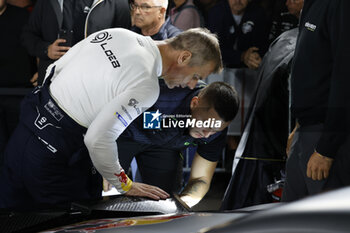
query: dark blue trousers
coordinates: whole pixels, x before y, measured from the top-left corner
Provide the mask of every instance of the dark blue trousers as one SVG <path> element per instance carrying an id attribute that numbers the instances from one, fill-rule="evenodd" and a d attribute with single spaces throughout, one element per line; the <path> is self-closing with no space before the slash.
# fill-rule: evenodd
<path id="1" fill-rule="evenodd" d="M 322 134 L 323 124 L 315 124 L 317 125 L 300 126 L 295 133 L 291 147 L 290 155 L 287 161 L 286 168 L 286 179 L 285 186 L 283 190 L 282 201 L 287 202 L 294 201 L 310 195 L 312 195 L 322 192 L 325 180 L 313 180 L 306 175 L 307 169 L 307 164 L 313 152 L 316 147 L 317 142 Z"/>
<path id="2" fill-rule="evenodd" d="M 6 147 L 4 157 L 4 166 L 0 178 L 0 208 L 23 210 L 27 210 L 49 208 L 59 206 L 67 206 L 70 202 L 96 199 L 101 196 L 102 186 L 102 179 L 93 166 L 87 150 L 84 144 L 83 139 L 86 129 L 78 124 L 62 111 L 51 97 L 48 90 L 48 83 L 42 87 L 35 90 L 30 94 L 26 96 L 21 105 L 20 121 Z"/>

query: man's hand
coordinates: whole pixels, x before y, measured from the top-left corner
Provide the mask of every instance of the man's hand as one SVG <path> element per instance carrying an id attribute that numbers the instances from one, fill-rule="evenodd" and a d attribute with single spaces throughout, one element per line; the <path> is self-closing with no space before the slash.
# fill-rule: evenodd
<path id="1" fill-rule="evenodd" d="M 142 183 L 134 182 L 133 182 L 130 190 L 124 194 L 127 196 L 133 196 L 148 197 L 155 200 L 166 199 L 171 196 L 168 193 L 161 189 L 155 186 L 150 185 Z"/>
<path id="2" fill-rule="evenodd" d="M 311 178 L 314 180 L 320 180 L 325 179 L 328 177 L 330 168 L 333 162 L 333 159 L 327 157 L 320 154 L 316 152 L 314 152 L 311 156 L 308 162 L 307 167 L 307 177 Z"/>
<path id="3" fill-rule="evenodd" d="M 113 187 L 104 177 L 103 179 L 103 191 L 106 192 L 110 191 Z"/>
<path id="4" fill-rule="evenodd" d="M 38 80 L 37 82 L 38 78 L 38 72 L 36 72 L 32 77 L 30 80 L 30 81 L 34 87 L 38 86 Z"/>
<path id="5" fill-rule="evenodd" d="M 55 42 L 50 45 L 49 45 L 48 49 L 48 53 L 47 54 L 50 59 L 55 60 L 59 59 L 62 55 L 63 56 L 70 48 L 71 47 L 61 46 L 58 44 L 63 43 L 67 41 L 64 39 L 57 39 Z"/>
<path id="6" fill-rule="evenodd" d="M 297 122 L 295 126 L 295 127 L 291 133 L 289 134 L 287 142 L 286 151 L 287 158 L 289 157 L 290 153 L 290 151 L 293 140 L 296 130 L 299 128 L 299 124 Z"/>
<path id="7" fill-rule="evenodd" d="M 246 51 L 242 53 L 242 55 L 241 59 L 246 66 L 251 69 L 256 69 L 259 67 L 262 60 L 260 56 L 257 52 L 259 49 L 256 47 L 252 47 L 246 50 Z"/>

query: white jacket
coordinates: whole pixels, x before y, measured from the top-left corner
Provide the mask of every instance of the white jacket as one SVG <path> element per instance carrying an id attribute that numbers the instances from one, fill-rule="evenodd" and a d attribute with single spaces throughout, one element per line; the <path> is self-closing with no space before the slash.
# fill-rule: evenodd
<path id="1" fill-rule="evenodd" d="M 64 56 L 50 66 L 49 71 L 52 66 L 56 66 L 50 89 L 51 95 L 65 112 L 78 123 L 88 129 L 84 140 L 94 165 L 101 175 L 117 188 L 121 193 L 127 191 L 117 175 L 123 171 L 118 161 L 118 153 L 116 140 L 129 124 L 144 111 L 155 103 L 159 94 L 158 78 L 162 71 L 162 62 L 160 53 L 154 41 L 149 37 L 145 37 L 127 30 L 120 29 L 109 29 L 98 32 L 91 35 L 71 48 Z"/>

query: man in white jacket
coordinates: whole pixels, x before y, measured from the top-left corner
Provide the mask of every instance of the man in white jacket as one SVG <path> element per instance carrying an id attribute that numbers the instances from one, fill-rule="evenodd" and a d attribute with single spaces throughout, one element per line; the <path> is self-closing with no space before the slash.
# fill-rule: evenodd
<path id="1" fill-rule="evenodd" d="M 159 94 L 158 77 L 163 78 L 169 88 L 178 86 L 194 88 L 198 80 L 206 77 L 211 73 L 220 71 L 222 67 L 220 51 L 217 38 L 206 29 L 192 29 L 168 40 L 156 42 L 151 39 L 124 29 L 107 29 L 93 34 L 70 49 L 64 56 L 49 67 L 43 86 L 27 96 L 22 104 L 20 122 L 7 146 L 3 171 L 0 177 L 0 208 L 29 209 L 41 208 L 50 205 L 65 204 L 76 201 L 100 198 L 102 187 L 101 177 L 96 170 L 123 194 L 133 196 L 143 196 L 155 199 L 165 199 L 170 195 L 157 187 L 130 181 L 118 161 L 118 149 L 115 141 L 135 118 L 155 103 Z"/>

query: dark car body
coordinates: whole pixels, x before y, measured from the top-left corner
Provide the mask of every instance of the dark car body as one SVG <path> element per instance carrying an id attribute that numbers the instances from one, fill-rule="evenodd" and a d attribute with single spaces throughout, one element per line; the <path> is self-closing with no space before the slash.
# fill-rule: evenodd
<path id="1" fill-rule="evenodd" d="M 173 213 L 131 217 L 101 218 L 96 218 L 81 222 L 53 228 L 41 232 L 64 232 L 87 233 L 99 232 L 137 233 L 155 233 L 159 232 L 176 233 L 204 232 L 213 233 L 240 232 L 238 233 L 330 233 L 350 232 L 350 187 L 328 192 L 310 197 L 291 203 L 276 203 L 259 205 L 228 212 L 187 212 L 186 210 Z M 112 212 L 116 210 L 105 204 L 99 207 L 100 211 L 108 209 Z M 157 204 L 164 208 L 168 205 L 171 206 L 173 201 L 169 201 Z"/>

